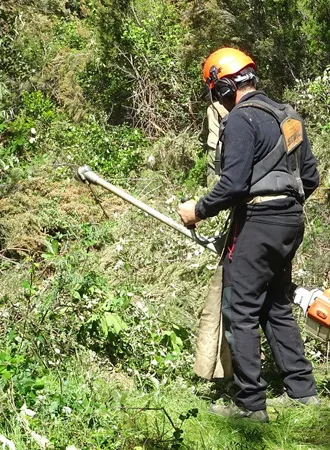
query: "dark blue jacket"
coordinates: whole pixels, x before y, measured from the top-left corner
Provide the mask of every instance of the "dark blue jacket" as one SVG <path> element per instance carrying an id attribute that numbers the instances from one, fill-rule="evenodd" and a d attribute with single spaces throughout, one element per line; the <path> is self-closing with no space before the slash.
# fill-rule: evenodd
<path id="1" fill-rule="evenodd" d="M 217 215 L 221 211 L 240 204 L 248 197 L 250 189 L 250 183 L 254 165 L 273 150 L 281 134 L 279 124 L 271 114 L 253 107 L 240 109 L 235 109 L 229 114 L 224 133 L 223 158 L 223 168 L 220 179 L 211 192 L 199 200 L 196 206 L 196 214 L 203 219 Z M 316 189 L 319 183 L 316 160 L 312 153 L 309 140 L 304 129 L 304 140 L 301 146 L 301 160 L 300 171 L 306 198 Z M 262 214 L 275 212 L 284 213 L 302 211 L 301 207 L 293 196 L 285 199 L 276 199 L 255 205 L 247 206 L 248 210 Z M 261 100 L 277 107 L 278 103 L 271 100 L 261 91 L 254 91 L 246 94 L 239 103 L 252 100 Z"/>

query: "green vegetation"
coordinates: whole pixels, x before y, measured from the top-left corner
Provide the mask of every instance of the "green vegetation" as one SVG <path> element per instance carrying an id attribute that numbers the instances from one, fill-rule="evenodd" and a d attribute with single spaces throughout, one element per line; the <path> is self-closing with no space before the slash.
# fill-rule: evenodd
<path id="1" fill-rule="evenodd" d="M 0 443 L 10 450 L 10 439 L 17 449 L 117 450 L 325 450 L 329 449 L 329 347 L 305 335 L 303 319 L 297 311 L 306 345 L 306 353 L 313 363 L 323 404 L 321 408 L 270 409 L 271 423 L 263 425 L 223 419 L 208 414 L 209 402 L 231 394 L 231 382 L 208 383 L 196 377 L 192 371 L 196 328 L 207 286 L 218 258 L 98 187 L 91 190 L 73 179 L 75 166 L 85 164 L 161 212 L 177 220 L 176 207 L 182 196 L 198 197 L 206 191 L 205 116 L 200 75 L 202 58 L 221 45 L 234 45 L 246 50 L 256 59 L 262 84 L 270 95 L 293 103 L 305 118 L 321 175 L 321 188 L 306 202 L 306 237 L 295 260 L 294 281 L 306 287 L 330 287 L 329 232 L 330 167 L 329 70 L 326 66 L 329 49 L 327 2 L 245 1 L 223 1 L 85 0 L 7 0 L 0 5 Z M 269 382 L 269 396 L 277 395 L 280 383 L 267 346 L 263 342 L 264 372 Z M 202 233 L 209 236 L 223 220 L 222 216 L 202 224 Z"/>

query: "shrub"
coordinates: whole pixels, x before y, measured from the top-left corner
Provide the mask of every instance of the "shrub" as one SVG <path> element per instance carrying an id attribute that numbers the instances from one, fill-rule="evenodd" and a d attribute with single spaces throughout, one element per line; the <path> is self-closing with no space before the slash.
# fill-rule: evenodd
<path id="1" fill-rule="evenodd" d="M 22 93 L 20 108 L 13 121 L 3 121 L 0 125 L 0 130 L 2 135 L 3 156 L 0 161 L 4 171 L 7 165 L 9 170 L 12 161 L 22 162 L 30 160 L 35 154 L 40 153 L 44 136 L 47 131 L 49 126 L 58 116 L 55 107 L 49 98 L 45 97 L 40 91 L 30 93 L 26 92 Z"/>
<path id="2" fill-rule="evenodd" d="M 25 91 L 22 95 L 21 106 L 14 120 L 0 124 L 0 128 L 3 138 L 3 155 L 0 161 L 2 172 L 10 172 L 15 166 L 24 164 L 39 155 L 45 155 L 45 147 L 49 156 L 53 159 L 65 163 L 82 165 L 87 163 L 94 169 L 101 172 L 105 175 L 119 178 L 128 176 L 131 171 L 138 170 L 143 158 L 143 152 L 148 143 L 139 129 L 132 128 L 127 125 L 117 126 L 105 126 L 99 124 L 92 118 L 88 121 L 83 121 L 78 124 L 72 123 L 66 115 L 58 112 L 53 102 L 39 91 L 29 93 Z"/>
<path id="3" fill-rule="evenodd" d="M 60 120 L 52 129 L 48 138 L 48 142 L 51 155 L 61 162 L 74 163 L 80 165 L 89 164 L 93 170 L 99 171 L 105 176 L 109 176 L 117 178 L 127 178 L 131 171 L 135 171 L 139 170 L 143 157 L 144 150 L 147 145 L 147 141 L 139 130 L 132 128 L 127 125 L 117 126 L 101 126 L 93 120 L 89 122 L 84 122 L 79 124 L 71 124 Z"/>

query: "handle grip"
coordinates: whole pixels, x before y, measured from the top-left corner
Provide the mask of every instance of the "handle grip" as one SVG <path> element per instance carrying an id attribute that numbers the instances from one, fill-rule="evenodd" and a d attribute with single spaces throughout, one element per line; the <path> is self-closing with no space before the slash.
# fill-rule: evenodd
<path id="1" fill-rule="evenodd" d="M 191 199 L 187 196 L 186 196 L 182 198 L 180 202 L 183 203 L 184 203 L 190 200 Z M 186 228 L 190 230 L 194 230 L 196 229 L 196 225 L 190 225 L 186 227 Z"/>

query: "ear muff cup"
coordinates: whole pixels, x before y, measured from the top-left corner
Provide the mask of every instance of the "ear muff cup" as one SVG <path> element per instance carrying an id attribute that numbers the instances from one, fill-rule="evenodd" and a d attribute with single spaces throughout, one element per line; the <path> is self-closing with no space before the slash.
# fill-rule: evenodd
<path id="1" fill-rule="evenodd" d="M 219 99 L 233 98 L 236 95 L 237 87 L 234 81 L 229 78 L 224 77 L 218 80 L 214 83 L 214 90 Z"/>

